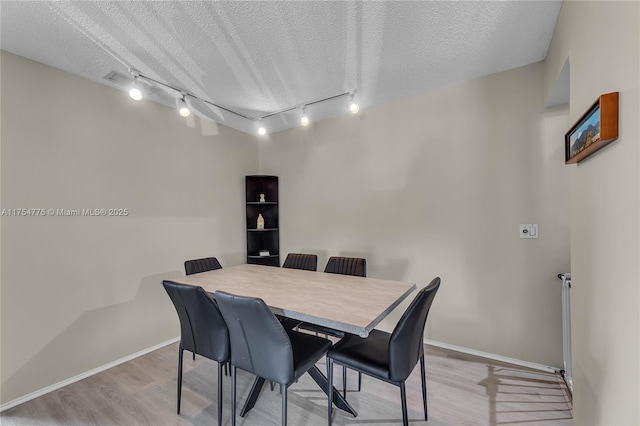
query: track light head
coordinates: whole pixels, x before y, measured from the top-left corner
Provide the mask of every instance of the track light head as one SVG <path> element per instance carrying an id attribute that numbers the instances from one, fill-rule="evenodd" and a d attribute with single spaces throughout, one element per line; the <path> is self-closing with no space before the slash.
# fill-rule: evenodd
<path id="1" fill-rule="evenodd" d="M 300 120 L 300 124 L 303 126 L 305 126 L 309 125 L 310 121 L 308 116 L 306 114 L 306 107 L 303 107 L 302 111 L 302 115 Z"/>
<path id="2" fill-rule="evenodd" d="M 258 121 L 258 127 L 257 131 L 260 136 L 262 136 L 266 135 L 266 128 L 262 125 L 262 121 L 260 118 Z"/>
<path id="3" fill-rule="evenodd" d="M 138 83 L 138 75 L 134 76 L 134 80 L 132 85 L 128 93 L 130 97 L 134 100 L 138 101 L 142 99 L 143 98 L 143 94 Z"/>
<path id="4" fill-rule="evenodd" d="M 356 102 L 355 101 L 355 93 L 354 91 L 351 95 L 351 99 L 349 105 L 349 109 L 351 113 L 355 114 L 359 112 L 360 108 L 358 103 Z"/>
<path id="5" fill-rule="evenodd" d="M 190 111 L 187 107 L 182 107 L 181 109 L 180 107 L 179 113 L 181 116 L 186 118 L 186 117 L 190 116 L 191 112 Z"/>
<path id="6" fill-rule="evenodd" d="M 185 101 L 185 96 L 183 93 L 182 96 L 177 99 L 176 102 L 177 108 L 180 115 L 180 116 L 185 117 L 185 118 L 190 116 L 191 112 L 187 105 Z"/>

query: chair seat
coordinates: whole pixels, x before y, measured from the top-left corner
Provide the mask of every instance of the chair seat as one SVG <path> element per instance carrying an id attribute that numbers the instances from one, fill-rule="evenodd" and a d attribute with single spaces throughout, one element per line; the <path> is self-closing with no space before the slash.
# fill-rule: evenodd
<path id="1" fill-rule="evenodd" d="M 389 341 L 392 334 L 377 330 L 373 330 L 366 339 L 353 335 L 347 335 L 341 340 L 331 347 L 326 356 L 334 359 L 335 362 L 385 380 L 390 380 Z"/>
<path id="2" fill-rule="evenodd" d="M 293 357 L 294 379 L 291 383 L 296 380 L 311 368 L 322 356 L 327 350 L 331 346 L 332 342 L 326 339 L 304 333 L 297 332 L 293 330 L 285 329 L 290 340 L 293 350 Z M 284 385 L 289 385 L 289 382 Z"/>
<path id="3" fill-rule="evenodd" d="M 276 315 L 276 316 L 281 323 L 284 328 L 287 329 L 293 329 L 299 325 L 301 324 L 301 320 L 298 320 L 278 315 Z"/>

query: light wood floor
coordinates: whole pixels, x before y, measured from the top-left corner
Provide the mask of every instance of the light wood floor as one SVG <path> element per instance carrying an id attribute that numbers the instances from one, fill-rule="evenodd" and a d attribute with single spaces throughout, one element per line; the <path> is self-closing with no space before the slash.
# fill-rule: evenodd
<path id="1" fill-rule="evenodd" d="M 185 364 L 181 415 L 176 414 L 177 343 L 176 343 L 5 411 L 0 416 L 2 426 L 19 425 L 212 425 L 217 423 L 216 363 L 200 357 L 194 361 L 185 353 Z M 407 381 L 408 409 L 411 424 L 435 426 L 442 425 L 573 425 L 570 401 L 564 384 L 559 376 L 432 347 L 426 346 L 429 422 L 423 420 L 419 365 Z M 348 400 L 360 414 L 355 418 L 339 410 L 334 410 L 334 425 L 402 425 L 399 388 L 365 376 L 361 392 L 348 392 Z M 326 425 L 326 397 L 309 376 L 305 376 L 289 389 L 288 408 L 288 425 Z M 277 388 L 272 393 L 266 385 L 255 407 L 245 418 L 238 417 L 237 425 L 279 425 L 281 417 L 281 401 Z M 224 377 L 223 423 L 230 426 L 230 377 Z M 238 371 L 238 396 L 240 405 L 248 393 L 253 377 Z M 357 373 L 349 372 L 348 388 L 356 390 Z M 341 369 L 337 369 L 334 383 L 341 389 Z M 322 360 L 321 371 L 327 371 Z"/>

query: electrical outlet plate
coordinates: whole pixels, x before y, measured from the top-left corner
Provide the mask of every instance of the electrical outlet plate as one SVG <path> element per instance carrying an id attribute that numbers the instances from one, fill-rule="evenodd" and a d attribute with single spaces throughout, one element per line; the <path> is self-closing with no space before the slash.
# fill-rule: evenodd
<path id="1" fill-rule="evenodd" d="M 533 239 L 531 238 L 537 239 L 538 237 L 538 224 L 520 224 L 519 227 L 519 237 L 522 239 Z"/>

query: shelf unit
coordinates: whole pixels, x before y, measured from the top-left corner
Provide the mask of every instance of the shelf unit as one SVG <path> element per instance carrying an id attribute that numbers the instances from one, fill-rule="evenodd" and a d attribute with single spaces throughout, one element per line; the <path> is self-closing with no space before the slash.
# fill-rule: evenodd
<path id="1" fill-rule="evenodd" d="M 246 199 L 247 263 L 280 267 L 279 255 L 279 223 L 278 200 L 278 177 L 267 175 L 253 175 L 245 177 Z M 257 230 L 257 221 L 259 213 L 263 216 L 265 229 Z M 269 251 L 269 256 L 260 256 L 259 252 L 265 250 Z M 260 194 L 265 195 L 265 202 L 260 202 Z"/>

